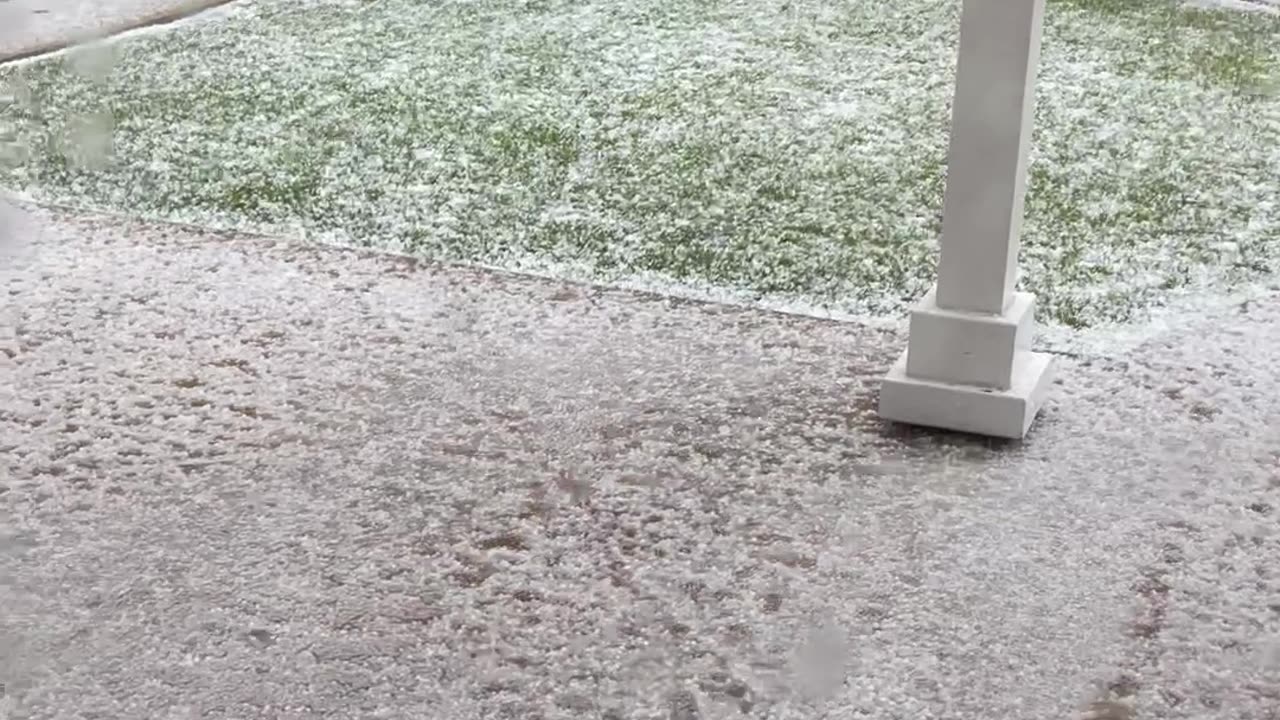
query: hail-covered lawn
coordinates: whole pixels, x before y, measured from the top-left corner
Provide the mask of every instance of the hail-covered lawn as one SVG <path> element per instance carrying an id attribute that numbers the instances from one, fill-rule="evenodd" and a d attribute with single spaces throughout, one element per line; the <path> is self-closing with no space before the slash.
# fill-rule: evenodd
<path id="1" fill-rule="evenodd" d="M 245 5 L 224 19 L 130 39 L 100 50 L 0 70 L 17 97 L 0 115 L 10 121 L 26 156 L 0 170 L 0 183 L 44 199 L 216 225 L 233 225 L 594 280 L 635 282 L 862 313 L 895 310 L 931 282 L 939 225 L 959 14 L 956 0 L 434 0 L 279 0 Z M 1046 317 L 1071 325 L 1121 320 L 1184 289 L 1223 288 L 1273 272 L 1280 261 L 1280 18 L 1257 14 L 1195 11 L 1161 0 L 1050 0 L 1023 250 L 1024 287 L 1040 293 Z"/>

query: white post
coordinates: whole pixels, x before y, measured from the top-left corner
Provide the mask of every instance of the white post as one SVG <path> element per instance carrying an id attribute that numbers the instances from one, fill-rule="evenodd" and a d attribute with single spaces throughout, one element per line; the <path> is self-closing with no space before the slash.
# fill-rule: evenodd
<path id="1" fill-rule="evenodd" d="M 1034 331 L 1034 295 L 1013 291 L 1017 277 L 1017 256 L 1034 107 L 1034 89 L 1045 0 L 963 0 L 957 80 L 954 100 L 937 285 L 911 313 L 908 348 L 883 381 L 879 414 L 888 420 L 1010 438 L 1024 437 L 1049 389 L 1053 364 L 1051 357 L 1028 350 Z"/>

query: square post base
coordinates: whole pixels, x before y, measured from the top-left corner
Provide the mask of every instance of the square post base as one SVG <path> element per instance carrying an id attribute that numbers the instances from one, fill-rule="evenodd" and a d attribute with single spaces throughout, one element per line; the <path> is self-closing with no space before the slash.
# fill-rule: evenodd
<path id="1" fill-rule="evenodd" d="M 977 386 L 953 384 L 907 376 L 909 348 L 902 355 L 886 376 L 882 384 L 879 407 L 881 417 L 891 421 L 1011 439 L 1021 439 L 1027 432 L 1044 401 L 1052 382 L 1055 360 L 1051 355 L 1019 350 L 1014 359 L 1012 386 L 1005 391 Z"/>

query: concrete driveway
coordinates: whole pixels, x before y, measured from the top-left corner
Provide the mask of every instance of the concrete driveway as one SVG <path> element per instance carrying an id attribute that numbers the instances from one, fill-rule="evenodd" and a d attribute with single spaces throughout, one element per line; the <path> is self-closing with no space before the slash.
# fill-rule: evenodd
<path id="1" fill-rule="evenodd" d="M 0 63 L 47 53 L 90 40 L 106 37 L 137 28 L 168 23 L 229 2 L 229 0 L 0 0 Z"/>
<path id="2" fill-rule="evenodd" d="M 0 670 L 9 718 L 857 718 L 1157 718 L 1277 720 L 1280 702 L 1280 415 L 1274 359 L 1280 340 L 1280 296 L 1274 293 L 1191 320 L 1124 354 L 1066 358 L 1050 406 L 1026 443 L 1013 445 L 882 426 L 873 414 L 877 381 L 905 340 L 891 331 L 506 276 L 297 244 L 40 210 L 27 251 L 7 267 L 5 399 L 0 411 Z"/>

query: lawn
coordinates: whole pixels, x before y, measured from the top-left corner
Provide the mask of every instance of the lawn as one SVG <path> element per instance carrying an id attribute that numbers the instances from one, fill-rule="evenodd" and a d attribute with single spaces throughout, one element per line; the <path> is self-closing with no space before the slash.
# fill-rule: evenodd
<path id="1" fill-rule="evenodd" d="M 46 200 L 219 226 L 241 227 L 583 279 L 632 283 L 861 314 L 897 312 L 931 283 L 939 224 L 959 10 L 956 0 L 435 0 L 280 0 L 243 5 L 228 17 L 0 71 L 19 101 L 0 110 L 27 153 L 0 170 L 0 184 Z M 1226 289 L 1274 273 L 1280 263 L 1280 19 L 1262 15 L 1188 10 L 1164 0 L 1050 0 L 1023 251 L 1023 287 L 1041 294 L 1044 319 L 1072 326 L 1129 320 L 1180 292 Z"/>

